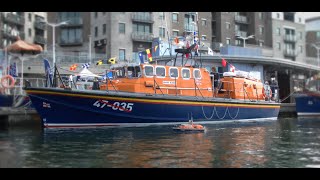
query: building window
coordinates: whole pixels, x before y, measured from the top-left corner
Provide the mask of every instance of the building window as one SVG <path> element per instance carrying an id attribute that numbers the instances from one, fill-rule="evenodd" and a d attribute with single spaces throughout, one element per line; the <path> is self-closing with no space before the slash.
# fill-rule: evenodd
<path id="1" fill-rule="evenodd" d="M 299 49 L 300 53 L 303 53 L 303 46 L 301 45 L 300 44 Z"/>
<path id="2" fill-rule="evenodd" d="M 203 41 L 207 40 L 207 39 L 206 35 L 202 35 L 202 36 L 201 40 L 205 40 Z"/>
<path id="3" fill-rule="evenodd" d="M 258 15 L 260 20 L 264 19 L 263 18 L 263 12 L 259 12 Z"/>
<path id="4" fill-rule="evenodd" d="M 150 28 L 153 27 L 149 24 L 139 24 L 133 23 L 132 27 L 132 31 L 135 32 L 150 33 L 152 33 L 152 29 Z"/>
<path id="5" fill-rule="evenodd" d="M 235 26 L 235 31 L 239 31 L 240 29 L 240 27 L 237 23 Z"/>
<path id="6" fill-rule="evenodd" d="M 279 50 L 281 50 L 281 46 L 280 42 L 277 42 L 276 44 L 276 48 Z"/>
<path id="7" fill-rule="evenodd" d="M 259 32 L 261 36 L 264 32 L 264 27 L 259 27 Z"/>
<path id="8" fill-rule="evenodd" d="M 316 38 L 319 39 L 320 39 L 320 31 L 317 31 L 316 34 Z"/>
<path id="9" fill-rule="evenodd" d="M 98 27 L 95 27 L 95 37 L 99 36 L 98 35 Z"/>
<path id="10" fill-rule="evenodd" d="M 177 37 L 179 35 L 179 31 L 173 31 L 173 37 Z"/>
<path id="11" fill-rule="evenodd" d="M 301 41 L 303 38 L 303 33 L 301 32 L 299 32 L 299 37 Z"/>
<path id="12" fill-rule="evenodd" d="M 32 35 L 32 29 L 30 28 L 29 27 L 28 32 L 29 37 L 33 36 Z"/>
<path id="13" fill-rule="evenodd" d="M 80 12 L 59 12 L 59 17 L 60 22 L 67 21 L 69 22 L 67 23 L 74 24 L 79 24 L 79 22 L 82 22 L 82 18 Z"/>
<path id="14" fill-rule="evenodd" d="M 236 39 L 235 42 L 236 45 L 239 46 L 241 45 L 241 41 L 238 39 Z"/>
<path id="15" fill-rule="evenodd" d="M 230 29 L 231 27 L 230 23 L 228 22 L 226 22 L 226 29 Z"/>
<path id="16" fill-rule="evenodd" d="M 301 18 L 299 16 L 299 22 L 301 22 Z"/>
<path id="17" fill-rule="evenodd" d="M 125 23 L 119 23 L 119 33 L 124 34 L 125 34 Z"/>
<path id="18" fill-rule="evenodd" d="M 125 60 L 125 49 L 119 49 L 119 60 Z"/>
<path id="19" fill-rule="evenodd" d="M 98 17 L 98 12 L 94 12 L 95 19 L 96 18 Z"/>
<path id="20" fill-rule="evenodd" d="M 281 29 L 280 28 L 276 28 L 276 33 L 277 35 L 281 35 Z"/>
<path id="21" fill-rule="evenodd" d="M 201 23 L 202 21 L 202 26 L 206 26 L 207 24 L 207 20 L 206 19 L 202 19 Z"/>
<path id="22" fill-rule="evenodd" d="M 277 13 L 277 18 L 280 18 L 280 13 Z"/>
<path id="23" fill-rule="evenodd" d="M 74 43 L 82 43 L 82 28 L 64 28 L 62 29 L 61 30 L 61 43 L 65 44 Z"/>
<path id="24" fill-rule="evenodd" d="M 103 35 L 107 34 L 106 33 L 106 24 L 103 24 Z"/>
<path id="25" fill-rule="evenodd" d="M 262 47 L 263 46 L 263 42 L 261 41 L 259 41 L 259 46 Z"/>
<path id="26" fill-rule="evenodd" d="M 32 14 L 30 13 L 28 13 L 28 19 L 30 23 L 32 20 Z"/>
<path id="27" fill-rule="evenodd" d="M 229 45 L 230 45 L 230 38 L 227 38 L 226 40 L 226 44 Z"/>
<path id="28" fill-rule="evenodd" d="M 160 20 L 164 20 L 165 18 L 165 12 L 159 12 L 159 18 Z"/>
<path id="29" fill-rule="evenodd" d="M 165 38 L 165 28 L 161 27 L 159 27 L 159 37 Z"/>
<path id="30" fill-rule="evenodd" d="M 178 21 L 178 14 L 176 13 L 172 13 L 172 22 L 177 23 Z"/>

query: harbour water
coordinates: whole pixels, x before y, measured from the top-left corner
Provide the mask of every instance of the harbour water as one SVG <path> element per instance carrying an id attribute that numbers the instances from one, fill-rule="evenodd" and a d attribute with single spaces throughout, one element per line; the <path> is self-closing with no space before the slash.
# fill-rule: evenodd
<path id="1" fill-rule="evenodd" d="M 0 167 L 60 167 L 67 168 L 80 167 L 91 168 L 96 167 L 111 168 L 151 168 L 155 167 L 164 168 L 196 168 L 200 167 L 219 168 L 240 168 L 307 167 L 320 167 L 320 119 L 307 119 L 283 118 L 275 121 L 218 124 L 205 125 L 206 129 L 205 133 L 184 133 L 174 132 L 171 126 L 160 126 L 117 128 L 105 128 L 44 130 L 37 127 L 16 127 L 0 129 Z"/>

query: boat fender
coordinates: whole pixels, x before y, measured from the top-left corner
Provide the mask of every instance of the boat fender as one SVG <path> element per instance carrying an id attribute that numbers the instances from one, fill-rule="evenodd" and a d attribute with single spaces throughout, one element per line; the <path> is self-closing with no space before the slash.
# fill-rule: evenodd
<path id="1" fill-rule="evenodd" d="M 6 76 L 2 77 L 1 82 L 2 87 L 6 89 L 10 89 L 14 87 L 15 83 L 15 82 L 14 78 L 10 75 L 4 75 Z M 7 84 L 7 81 L 10 80 L 11 80 L 11 82 L 8 86 Z"/>

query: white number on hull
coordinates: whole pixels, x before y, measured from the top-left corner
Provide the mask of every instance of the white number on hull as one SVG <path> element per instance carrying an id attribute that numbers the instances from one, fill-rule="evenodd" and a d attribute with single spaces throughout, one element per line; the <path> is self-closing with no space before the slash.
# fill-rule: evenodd
<path id="1" fill-rule="evenodd" d="M 134 103 L 119 102 L 115 102 L 112 104 L 110 103 L 106 100 L 98 100 L 93 103 L 93 106 L 95 106 L 102 109 L 103 108 L 105 107 L 112 108 L 112 110 L 116 110 L 128 112 L 131 112 L 133 108 Z"/>

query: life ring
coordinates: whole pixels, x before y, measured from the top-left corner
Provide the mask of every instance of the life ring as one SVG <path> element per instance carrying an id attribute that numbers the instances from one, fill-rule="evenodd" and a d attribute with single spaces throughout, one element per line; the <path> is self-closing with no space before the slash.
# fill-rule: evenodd
<path id="1" fill-rule="evenodd" d="M 6 76 L 2 77 L 1 82 L 2 87 L 6 89 L 10 89 L 14 87 L 15 83 L 15 82 L 14 78 L 10 75 L 4 75 Z M 8 86 L 7 84 L 7 81 L 10 80 L 11 80 L 11 82 Z"/>

